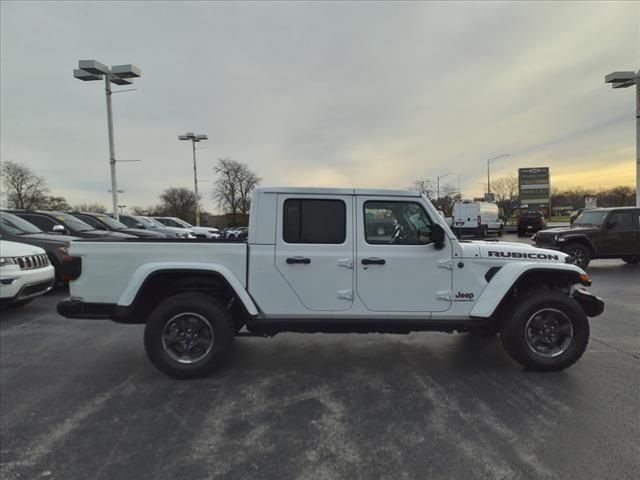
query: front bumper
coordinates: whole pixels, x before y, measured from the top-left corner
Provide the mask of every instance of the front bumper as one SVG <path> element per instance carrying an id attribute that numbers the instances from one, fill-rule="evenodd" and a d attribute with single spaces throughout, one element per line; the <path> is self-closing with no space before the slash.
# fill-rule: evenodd
<path id="1" fill-rule="evenodd" d="M 16 301 L 25 300 L 49 292 L 53 286 L 55 279 L 55 272 L 53 266 L 49 265 L 45 267 L 32 270 L 21 270 L 15 266 L 3 267 L 0 277 L 0 299 L 4 302 L 11 303 Z"/>
<path id="2" fill-rule="evenodd" d="M 573 293 L 573 297 L 580 305 L 583 309 L 585 313 L 588 317 L 595 317 L 603 313 L 605 305 L 603 299 L 592 294 L 586 290 L 581 288 L 577 288 Z"/>

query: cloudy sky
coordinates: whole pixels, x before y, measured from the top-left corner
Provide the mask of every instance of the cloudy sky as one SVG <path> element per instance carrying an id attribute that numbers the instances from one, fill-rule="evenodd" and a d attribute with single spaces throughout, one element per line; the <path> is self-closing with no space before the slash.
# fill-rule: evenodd
<path id="1" fill-rule="evenodd" d="M 143 161 L 118 164 L 119 186 L 126 191 L 120 202 L 130 205 L 152 205 L 165 187 L 194 185 L 189 143 L 177 141 L 177 135 L 189 131 L 208 134 L 210 139 L 197 154 L 205 208 L 215 210 L 210 194 L 214 179 L 212 168 L 217 158 L 229 157 L 246 163 L 262 177 L 265 185 L 361 186 L 405 188 L 417 178 L 452 173 L 448 178 L 457 188 L 458 174 L 465 197 L 482 193 L 487 158 L 506 152 L 512 156 L 493 163 L 494 177 L 515 173 L 519 167 L 550 166 L 554 186 L 607 186 L 635 183 L 634 89 L 613 90 L 602 82 L 605 74 L 615 70 L 632 70 L 640 67 L 640 2 L 478 3 L 474 2 L 348 3 L 105 2 L 1 2 L 1 63 L 0 74 L 1 144 L 0 159 L 22 162 L 47 178 L 52 192 L 71 201 L 110 204 L 105 100 L 101 83 L 76 81 L 71 74 L 79 59 L 95 59 L 109 65 L 133 63 L 142 69 L 142 77 L 135 82 L 136 91 L 114 95 L 116 157 Z"/>

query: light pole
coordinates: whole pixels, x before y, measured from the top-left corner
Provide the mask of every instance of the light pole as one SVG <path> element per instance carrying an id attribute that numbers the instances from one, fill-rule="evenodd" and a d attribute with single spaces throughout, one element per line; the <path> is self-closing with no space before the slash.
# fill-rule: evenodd
<path id="1" fill-rule="evenodd" d="M 451 175 L 451 171 L 447 173 L 439 176 L 437 176 L 437 199 L 441 198 L 440 197 L 440 178 L 443 178 L 449 175 Z"/>
<path id="2" fill-rule="evenodd" d="M 192 143 L 193 158 L 194 180 L 194 185 L 196 205 L 196 209 L 195 216 L 196 226 L 200 226 L 199 196 L 198 193 L 197 167 L 196 158 L 196 152 L 195 143 L 199 142 L 203 140 L 208 140 L 207 135 L 201 134 L 196 135 L 192 132 L 188 132 L 184 135 L 178 135 L 179 140 L 191 141 Z"/>
<path id="3" fill-rule="evenodd" d="M 491 162 L 500 158 L 505 157 L 510 155 L 509 153 L 505 153 L 494 157 L 487 159 L 487 193 L 491 193 L 490 186 L 490 162 Z"/>
<path id="4" fill-rule="evenodd" d="M 640 206 L 640 71 L 616 71 L 605 76 L 605 83 L 611 83 L 613 88 L 625 88 L 634 85 L 636 86 L 636 206 Z"/>
<path id="5" fill-rule="evenodd" d="M 116 175 L 116 164 L 114 140 L 112 107 L 111 100 L 112 91 L 111 88 L 111 83 L 118 85 L 132 85 L 130 78 L 140 77 L 141 73 L 140 69 L 134 65 L 120 65 L 109 67 L 101 63 L 94 60 L 79 60 L 79 68 L 74 70 L 74 77 L 83 81 L 92 81 L 104 79 L 106 97 L 109 145 L 109 160 L 111 177 L 112 205 L 114 215 L 117 221 L 119 219 L 118 206 L 118 195 Z"/>

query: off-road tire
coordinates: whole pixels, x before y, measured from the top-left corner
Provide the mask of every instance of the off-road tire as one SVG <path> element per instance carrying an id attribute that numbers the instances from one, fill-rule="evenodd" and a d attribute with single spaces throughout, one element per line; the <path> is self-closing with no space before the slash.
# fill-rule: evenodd
<path id="1" fill-rule="evenodd" d="M 591 253 L 590 249 L 586 246 L 580 243 L 573 243 L 568 245 L 563 248 L 563 252 L 568 254 L 574 258 L 575 265 L 583 269 L 587 268 L 591 260 Z"/>
<path id="2" fill-rule="evenodd" d="M 581 307 L 575 300 L 562 293 L 549 290 L 534 290 L 512 303 L 505 312 L 501 328 L 501 340 L 506 351 L 516 361 L 528 369 L 538 371 L 557 371 L 565 369 L 575 363 L 582 355 L 586 349 L 589 338 L 589 325 L 587 317 Z M 563 313 L 569 319 L 572 329 L 572 337 L 566 349 L 556 356 L 550 357 L 536 352 L 527 341 L 527 324 L 533 315 L 544 309 L 552 309 Z"/>
<path id="3" fill-rule="evenodd" d="M 196 292 L 187 292 L 174 295 L 166 299 L 152 311 L 147 320 L 144 335 L 144 342 L 146 353 L 153 364 L 159 369 L 169 376 L 180 379 L 202 378 L 209 375 L 223 363 L 234 339 L 235 328 L 231 314 L 222 303 L 208 295 Z M 200 359 L 191 363 L 181 363 L 173 357 L 163 344 L 163 333 L 168 323 L 176 316 L 187 313 L 192 313 L 202 317 L 208 322 L 213 332 L 210 350 Z"/>
<path id="4" fill-rule="evenodd" d="M 622 259 L 625 262 L 629 264 L 635 265 L 640 263 L 640 255 L 633 255 L 629 256 L 623 256 Z"/>

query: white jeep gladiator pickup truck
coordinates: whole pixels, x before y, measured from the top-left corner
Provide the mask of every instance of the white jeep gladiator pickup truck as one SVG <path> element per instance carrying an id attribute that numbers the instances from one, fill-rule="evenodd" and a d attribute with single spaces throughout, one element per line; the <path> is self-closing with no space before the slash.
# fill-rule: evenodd
<path id="1" fill-rule="evenodd" d="M 601 314 L 605 303 L 581 287 L 590 285 L 590 277 L 563 253 L 518 243 L 458 240 L 431 203 L 417 192 L 355 189 L 258 188 L 252 197 L 248 242 L 200 239 L 185 240 L 136 238 L 112 242 L 74 241 L 62 269 L 70 284 L 71 297 L 58 303 L 59 314 L 70 318 L 111 319 L 117 322 L 145 324 L 144 344 L 151 362 L 162 371 L 179 379 L 206 376 L 224 360 L 235 336 L 272 336 L 280 332 L 354 332 L 405 333 L 420 331 L 500 333 L 503 345 L 512 358 L 531 370 L 552 371 L 566 368 L 578 360 L 586 348 L 589 335 L 588 318 Z"/>

